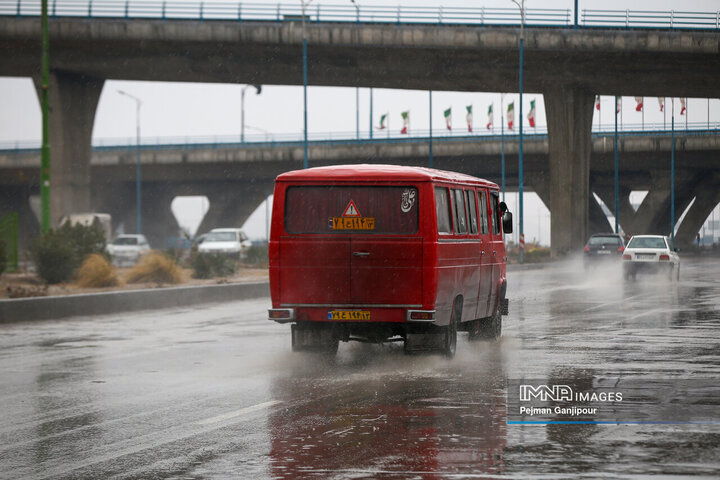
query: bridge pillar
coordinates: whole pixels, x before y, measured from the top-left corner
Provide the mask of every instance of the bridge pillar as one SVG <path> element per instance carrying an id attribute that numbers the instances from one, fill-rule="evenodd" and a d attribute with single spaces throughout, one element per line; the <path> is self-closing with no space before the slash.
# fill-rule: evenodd
<path id="1" fill-rule="evenodd" d="M 620 185 L 618 195 L 619 202 L 618 209 L 618 223 L 622 231 L 630 235 L 634 234 L 633 225 L 633 220 L 635 215 L 635 211 L 630 202 L 629 198 L 631 190 L 628 186 Z M 608 188 L 593 188 L 594 191 L 610 210 L 614 214 L 615 208 L 614 189 Z M 609 231 L 614 231 L 614 225 L 610 225 L 608 221 Z"/>
<path id="2" fill-rule="evenodd" d="M 50 96 L 49 120 L 51 155 L 50 179 L 51 185 L 51 225 L 56 226 L 63 215 L 75 212 L 93 212 L 90 195 L 90 175 L 91 137 L 95 113 L 104 80 L 75 73 L 55 70 L 51 72 L 49 98 Z M 36 89 L 41 98 L 41 81 L 35 78 Z"/>
<path id="3" fill-rule="evenodd" d="M 675 237 L 677 247 L 686 248 L 691 246 L 695 240 L 697 234 L 714 208 L 720 203 L 720 174 L 716 173 L 709 173 L 705 181 L 698 185 L 693 190 L 696 192 L 695 201 L 688 211 L 678 229 Z"/>
<path id="4" fill-rule="evenodd" d="M 198 234 L 206 233 L 214 228 L 241 228 L 246 220 L 265 199 L 267 194 L 272 193 L 273 181 L 252 181 L 250 182 L 226 182 L 214 185 L 203 193 L 209 198 L 210 207 L 198 229 Z"/>
<path id="5" fill-rule="evenodd" d="M 577 86 L 560 85 L 543 91 L 548 125 L 551 217 L 551 249 L 553 257 L 563 256 L 581 249 L 587 240 L 590 196 L 589 175 L 591 144 L 591 129 L 594 97 L 592 92 Z"/>

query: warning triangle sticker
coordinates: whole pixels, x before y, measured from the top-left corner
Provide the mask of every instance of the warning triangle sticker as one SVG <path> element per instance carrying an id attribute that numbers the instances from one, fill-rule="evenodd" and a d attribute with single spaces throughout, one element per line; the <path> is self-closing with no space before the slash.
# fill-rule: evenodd
<path id="1" fill-rule="evenodd" d="M 342 217 L 361 217 L 361 216 L 353 200 L 351 200 L 345 209 L 342 215 Z"/>

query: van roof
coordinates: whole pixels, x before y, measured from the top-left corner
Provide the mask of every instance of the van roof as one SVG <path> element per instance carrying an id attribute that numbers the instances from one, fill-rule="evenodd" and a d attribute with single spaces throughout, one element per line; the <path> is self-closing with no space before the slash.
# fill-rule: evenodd
<path id="1" fill-rule="evenodd" d="M 341 165 L 311 168 L 303 170 L 297 170 L 284 173 L 278 176 L 276 180 L 281 182 L 294 181 L 349 181 L 356 182 L 360 179 L 364 181 L 442 181 L 467 183 L 498 188 L 497 184 L 492 182 L 465 174 L 421 167 L 375 164 L 356 164 L 352 165 Z"/>

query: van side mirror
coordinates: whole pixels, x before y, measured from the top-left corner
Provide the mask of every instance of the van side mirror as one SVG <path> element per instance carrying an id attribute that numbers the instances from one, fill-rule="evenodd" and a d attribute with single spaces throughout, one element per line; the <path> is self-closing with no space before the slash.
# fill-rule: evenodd
<path id="1" fill-rule="evenodd" d="M 512 217 L 512 213 L 508 211 L 505 211 L 502 215 L 502 221 L 503 231 L 505 234 L 509 234 L 513 232 Z"/>
<path id="2" fill-rule="evenodd" d="M 506 203 L 501 201 L 498 205 L 498 210 L 501 216 L 505 214 L 508 210 Z"/>

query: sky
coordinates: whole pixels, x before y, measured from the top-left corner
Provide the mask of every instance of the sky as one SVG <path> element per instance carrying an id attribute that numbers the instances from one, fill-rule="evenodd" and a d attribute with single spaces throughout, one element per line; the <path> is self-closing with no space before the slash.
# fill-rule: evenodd
<path id="1" fill-rule="evenodd" d="M 135 141 L 135 103 L 117 92 L 122 89 L 142 99 L 141 127 L 143 143 L 156 141 L 159 136 L 180 138 L 215 137 L 219 140 L 238 138 L 240 133 L 241 85 L 119 81 L 110 79 L 105 83 L 96 114 L 93 132 L 93 144 Z M 252 88 L 248 89 L 245 98 L 246 139 L 285 135 L 300 136 L 302 131 L 302 87 L 264 84 L 260 95 Z M 30 79 L 0 76 L 0 148 L 16 144 L 37 143 L 41 136 L 41 119 L 39 102 Z M 310 134 L 323 134 L 348 137 L 356 132 L 356 88 L 310 87 L 308 91 L 308 129 Z M 496 92 L 446 92 L 434 91 L 432 129 L 440 136 L 445 130 L 444 109 L 452 108 L 453 130 L 465 130 L 465 106 L 473 105 L 475 132 L 484 132 L 489 105 L 494 104 L 494 124 L 500 126 L 500 94 Z M 388 113 L 392 135 L 398 135 L 402 123 L 401 112 L 410 110 L 410 131 L 429 128 L 428 93 L 424 91 L 373 89 L 373 126 L 378 127 L 381 114 Z M 657 0 L 653 1 L 579 0 L 579 9 L 604 9 L 714 11 L 720 10 L 720 2 L 707 0 Z M 525 197 L 526 239 L 538 238 L 545 244 L 549 243 L 549 212 L 533 193 Z M 624 124 L 661 124 L 670 120 L 661 113 L 656 98 L 646 98 L 644 115 L 635 111 L 635 100 L 624 96 L 622 115 Z M 676 117 L 676 122 L 709 122 L 720 122 L 720 100 L 716 99 L 708 100 L 690 98 L 688 102 L 688 117 Z M 498 0 L 441 2 L 430 0 L 393 0 L 389 4 L 411 6 L 461 6 L 518 8 L 509 0 Z M 361 136 L 367 136 L 370 124 L 369 89 L 363 88 L 358 91 Z M 250 237 L 260 238 L 265 236 L 264 204 L 260 206 L 246 226 Z M 536 121 L 539 128 L 545 127 L 545 113 L 542 95 L 525 94 L 524 111 L 527 116 L 531 99 L 536 101 Z M 526 0 L 525 8 L 553 8 L 572 9 L 574 2 L 565 0 Z M 601 112 L 603 123 L 610 127 L 613 97 L 601 97 Z M 179 219 L 182 225 L 191 231 L 198 222 L 196 215 Z M 193 203 L 191 209 L 176 201 L 178 211 L 200 212 L 202 205 Z M 316 1 L 310 5 L 345 4 L 342 0 Z M 359 5 L 388 5 L 388 2 L 358 0 Z M 514 100 L 517 109 L 517 93 L 505 95 L 504 106 Z M 508 199 L 509 206 L 516 211 L 513 199 Z M 525 118 L 525 131 L 532 131 Z M 596 110 L 595 127 L 600 120 Z M 274 5 L 278 2 L 254 1 Z M 681 107 L 676 99 L 676 114 Z"/>

